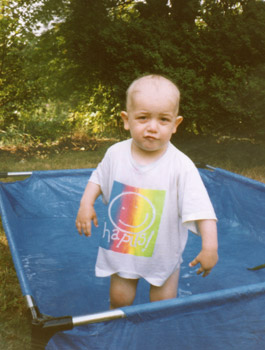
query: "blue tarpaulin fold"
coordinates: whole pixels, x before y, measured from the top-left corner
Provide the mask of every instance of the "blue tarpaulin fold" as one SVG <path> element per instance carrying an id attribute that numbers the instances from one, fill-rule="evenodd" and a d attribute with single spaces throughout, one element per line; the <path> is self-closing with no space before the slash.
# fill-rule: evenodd
<path id="1" fill-rule="evenodd" d="M 108 349 L 224 349 L 265 349 L 265 269 L 250 271 L 249 267 L 265 264 L 265 184 L 232 173 L 221 169 L 210 170 L 200 169 L 200 173 L 213 203 L 218 219 L 219 245 L 219 263 L 206 279 L 196 275 L 196 268 L 191 268 L 187 265 L 200 251 L 200 238 L 191 233 L 184 254 L 179 286 L 179 298 L 150 304 L 148 300 L 148 284 L 141 280 L 134 305 L 123 309 L 127 318 L 77 327 L 70 331 L 56 333 L 47 346 L 47 350 Z M 106 209 L 100 198 L 95 202 L 99 220 L 99 227 L 93 229 L 92 237 L 79 236 L 75 227 L 75 219 L 81 197 L 92 169 L 45 171 L 34 172 L 27 180 L 0 184 L 0 207 L 3 224 L 7 237 L 23 295 L 31 295 L 42 313 L 57 317 L 67 315 L 75 316 L 104 311 L 109 308 L 109 278 L 95 278 L 94 268 L 99 240 L 102 233 Z"/>

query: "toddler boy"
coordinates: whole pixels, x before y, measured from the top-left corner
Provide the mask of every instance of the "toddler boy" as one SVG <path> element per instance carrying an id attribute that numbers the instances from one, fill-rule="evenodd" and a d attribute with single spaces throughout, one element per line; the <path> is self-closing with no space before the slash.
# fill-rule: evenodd
<path id="1" fill-rule="evenodd" d="M 98 227 L 97 216 L 94 207 L 95 200 L 101 194 L 105 204 L 108 204 L 108 216 L 105 222 L 96 264 L 96 276 L 111 276 L 110 295 L 110 308 L 116 308 L 133 304 L 139 279 L 143 278 L 150 283 L 150 302 L 177 297 L 179 273 L 183 252 L 188 238 L 188 230 L 201 235 L 202 241 L 202 249 L 196 258 L 191 262 L 190 266 L 201 264 L 197 272 L 207 276 L 218 261 L 218 250 L 216 218 L 211 202 L 197 170 L 191 160 L 170 143 L 171 135 L 175 133 L 183 118 L 178 115 L 180 93 L 175 84 L 163 76 L 157 75 L 148 75 L 135 80 L 128 89 L 126 110 L 121 113 L 125 129 L 130 131 L 131 139 L 117 143 L 109 148 L 101 162 L 91 176 L 82 198 L 76 221 L 76 226 L 80 235 L 84 233 L 87 237 L 91 235 L 91 221 Z"/>

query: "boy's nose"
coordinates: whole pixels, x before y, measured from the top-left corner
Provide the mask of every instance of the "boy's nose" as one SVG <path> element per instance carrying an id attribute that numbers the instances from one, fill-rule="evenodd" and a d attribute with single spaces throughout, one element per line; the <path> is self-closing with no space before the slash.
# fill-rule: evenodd
<path id="1" fill-rule="evenodd" d="M 150 119 L 148 123 L 148 131 L 155 132 L 157 131 L 157 125 L 158 127 L 157 122 L 155 119 Z"/>

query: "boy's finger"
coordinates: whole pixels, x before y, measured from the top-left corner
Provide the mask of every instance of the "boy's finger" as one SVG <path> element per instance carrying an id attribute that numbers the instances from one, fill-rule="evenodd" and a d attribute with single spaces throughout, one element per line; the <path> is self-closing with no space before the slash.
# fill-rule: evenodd
<path id="1" fill-rule="evenodd" d="M 206 277 L 210 274 L 211 270 L 208 270 L 204 271 L 203 277 Z"/>
<path id="2" fill-rule="evenodd" d="M 85 223 L 81 224 L 80 222 L 76 222 L 76 227 L 78 231 L 78 233 L 82 236 L 83 232 L 85 236 L 91 236 L 91 228 L 90 226 L 92 225 Z"/>
<path id="3" fill-rule="evenodd" d="M 200 267 L 197 272 L 198 275 L 202 273 L 203 273 L 202 277 L 205 277 L 209 275 L 211 271 L 211 269 L 205 270 L 207 269 L 202 269 L 204 268 Z"/>
<path id="4" fill-rule="evenodd" d="M 198 276 L 199 275 L 204 272 L 203 268 L 201 266 L 197 271 Z"/>
<path id="5" fill-rule="evenodd" d="M 79 234 L 82 235 L 82 231 L 81 224 L 78 222 L 76 222 L 76 227 Z"/>
<path id="6" fill-rule="evenodd" d="M 87 237 L 91 236 L 91 225 L 90 223 L 86 223 L 83 227 L 83 231 L 84 233 Z"/>
<path id="7" fill-rule="evenodd" d="M 192 267 L 196 266 L 199 262 L 196 258 L 191 262 L 190 261 L 189 266 Z"/>
<path id="8" fill-rule="evenodd" d="M 97 227 L 98 227 L 98 220 L 96 215 L 93 220 L 94 225 Z"/>

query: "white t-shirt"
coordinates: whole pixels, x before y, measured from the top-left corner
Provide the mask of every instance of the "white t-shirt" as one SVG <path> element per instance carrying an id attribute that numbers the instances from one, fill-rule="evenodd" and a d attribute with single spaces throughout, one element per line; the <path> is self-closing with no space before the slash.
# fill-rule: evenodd
<path id="1" fill-rule="evenodd" d="M 170 143 L 162 157 L 153 163 L 143 166 L 136 164 L 131 155 L 131 147 L 132 139 L 115 144 L 110 147 L 101 162 L 88 180 L 100 185 L 104 203 L 108 205 L 108 214 L 104 224 L 96 265 L 96 275 L 102 277 L 116 273 L 125 278 L 144 278 L 152 285 L 161 286 L 173 272 L 182 263 L 182 254 L 186 244 L 188 235 L 188 229 L 199 235 L 196 225 L 195 220 L 210 219 L 217 219 L 208 195 L 197 169 L 190 159 Z"/>

